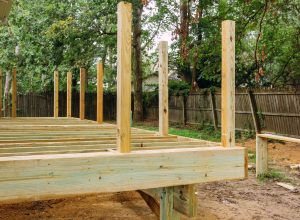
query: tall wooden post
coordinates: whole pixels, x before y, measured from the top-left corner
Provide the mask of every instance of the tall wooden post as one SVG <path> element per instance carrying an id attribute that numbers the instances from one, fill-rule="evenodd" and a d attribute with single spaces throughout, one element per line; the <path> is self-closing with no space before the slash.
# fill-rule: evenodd
<path id="1" fill-rule="evenodd" d="M 168 105 L 168 43 L 169 42 L 163 41 L 159 43 L 159 134 L 163 136 L 168 135 L 168 129 L 169 123 L 168 118 L 169 114 Z"/>
<path id="2" fill-rule="evenodd" d="M 131 34 L 132 12 L 132 4 L 124 2 L 120 2 L 118 5 L 117 18 L 118 16 L 117 51 L 117 111 L 117 147 L 119 152 L 124 153 L 130 152 L 131 150 L 130 144 L 131 140 L 131 129 L 130 125 L 131 105 L 131 45 Z"/>
<path id="3" fill-rule="evenodd" d="M 59 75 L 58 71 L 54 71 L 54 118 L 57 118 L 59 115 Z"/>
<path id="4" fill-rule="evenodd" d="M 85 93 L 86 77 L 86 72 L 85 68 L 80 68 L 80 119 L 83 120 L 85 119 Z"/>
<path id="5" fill-rule="evenodd" d="M 73 73 L 69 72 L 67 74 L 67 116 L 68 118 L 72 117 L 72 74 Z"/>
<path id="6" fill-rule="evenodd" d="M 235 22 L 233 21 L 227 20 L 222 22 L 222 87 L 221 108 L 222 110 L 221 115 L 222 137 L 222 147 L 235 147 Z"/>
<path id="7" fill-rule="evenodd" d="M 258 177 L 260 175 L 266 174 L 268 170 L 268 157 L 267 140 L 266 138 L 262 138 L 258 136 L 256 136 L 256 177 Z"/>
<path id="8" fill-rule="evenodd" d="M 3 85 L 3 77 L 2 70 L 0 67 L 0 119 L 2 116 L 2 99 L 3 91 L 2 93 Z"/>
<path id="9" fill-rule="evenodd" d="M 103 65 L 100 61 L 97 65 L 97 121 L 98 123 L 102 123 L 103 121 Z"/>
<path id="10" fill-rule="evenodd" d="M 15 118 L 17 115 L 16 107 L 17 95 L 17 87 L 16 76 L 17 70 L 15 66 L 12 71 L 12 115 L 11 113 L 12 118 Z"/>

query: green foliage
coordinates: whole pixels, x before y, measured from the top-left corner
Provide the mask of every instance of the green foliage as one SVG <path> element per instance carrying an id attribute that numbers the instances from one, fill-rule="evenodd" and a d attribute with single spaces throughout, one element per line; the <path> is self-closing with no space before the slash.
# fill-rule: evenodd
<path id="1" fill-rule="evenodd" d="M 262 174 L 258 176 L 259 181 L 263 182 L 270 181 L 282 181 L 287 179 L 287 178 L 283 173 L 273 169 L 271 170 L 269 170 L 266 174 Z"/>
<path id="2" fill-rule="evenodd" d="M 190 90 L 191 86 L 187 82 L 179 80 L 169 80 L 168 86 L 169 88 L 169 95 L 177 95 L 182 94 L 186 96 L 187 96 Z"/>

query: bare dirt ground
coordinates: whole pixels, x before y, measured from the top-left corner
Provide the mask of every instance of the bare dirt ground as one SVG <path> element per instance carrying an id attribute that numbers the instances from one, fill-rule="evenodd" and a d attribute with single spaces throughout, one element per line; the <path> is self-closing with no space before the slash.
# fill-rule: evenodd
<path id="1" fill-rule="evenodd" d="M 253 219 L 257 220 L 264 219 L 289 219 L 293 220 L 300 219 L 300 192 L 292 192 L 286 189 L 276 185 L 276 180 L 270 180 L 265 182 L 261 182 L 255 179 L 254 173 L 250 171 L 249 179 L 239 181 L 227 181 L 205 184 L 199 184 L 198 189 L 198 215 L 195 219 L 213 220 L 218 219 Z M 136 192 L 127 192 L 125 193 L 118 193 L 81 196 L 70 198 L 36 202 L 14 204 L 10 205 L 0 205 L 0 220 L 19 219 L 25 220 L 46 219 L 109 219 L 115 220 L 120 219 L 140 220 L 157 219 L 144 202 Z M 289 170 L 288 166 L 291 164 L 300 164 L 300 146 L 295 144 L 289 144 L 273 143 L 269 144 L 272 166 L 283 171 L 290 180 L 283 180 L 290 182 L 300 190 L 300 170 Z M 253 139 L 242 144 L 250 149 L 254 150 L 255 143 Z"/>

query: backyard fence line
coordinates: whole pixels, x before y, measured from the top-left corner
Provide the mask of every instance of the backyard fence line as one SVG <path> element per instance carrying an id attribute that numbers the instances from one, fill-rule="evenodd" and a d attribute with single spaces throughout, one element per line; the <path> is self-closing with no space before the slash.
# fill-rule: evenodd
<path id="1" fill-rule="evenodd" d="M 251 91 L 243 90 L 236 90 L 236 130 L 249 130 L 274 133 L 300 138 L 300 92 L 285 90 L 255 90 Z M 219 91 L 211 92 L 206 90 L 187 95 L 171 95 L 169 98 L 169 118 L 170 122 L 183 124 L 204 125 L 210 124 L 217 129 L 221 126 L 221 95 Z M 37 94 L 33 93 L 23 94 L 19 94 L 17 100 L 17 115 L 20 117 L 49 117 L 53 116 L 54 97 L 52 92 L 46 92 Z M 104 120 L 116 120 L 116 95 L 112 93 L 104 94 L 104 102 L 103 110 Z M 96 93 L 86 93 L 85 117 L 92 120 L 96 120 L 96 112 L 97 108 Z M 158 97 L 154 96 L 147 103 L 145 107 L 145 120 L 157 120 L 158 116 Z M 66 92 L 60 92 L 59 97 L 59 116 L 66 116 L 67 109 L 66 98 Z M 73 92 L 72 97 L 72 117 L 79 117 L 79 92 Z"/>

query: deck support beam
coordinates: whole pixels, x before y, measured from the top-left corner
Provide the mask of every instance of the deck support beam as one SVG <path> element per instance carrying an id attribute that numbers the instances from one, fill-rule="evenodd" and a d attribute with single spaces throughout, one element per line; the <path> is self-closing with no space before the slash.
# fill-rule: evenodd
<path id="1" fill-rule="evenodd" d="M 221 92 L 222 90 L 221 99 L 221 127 L 222 136 L 221 141 L 223 147 L 235 147 L 235 22 L 233 21 L 227 20 L 222 22 L 222 87 Z"/>
<path id="2" fill-rule="evenodd" d="M 72 117 L 72 74 L 73 73 L 69 72 L 67 74 L 67 116 L 68 118 Z"/>
<path id="3" fill-rule="evenodd" d="M 58 118 L 59 112 L 59 75 L 58 71 L 54 71 L 54 118 Z"/>
<path id="4" fill-rule="evenodd" d="M 127 153 L 131 151 L 130 143 L 131 141 L 131 127 L 130 123 L 131 113 L 131 55 L 131 41 L 132 11 L 132 7 L 131 3 L 121 2 L 118 5 L 118 10 L 117 15 L 118 19 L 117 42 L 117 100 L 117 147 L 119 152 L 123 153 Z"/>
<path id="5" fill-rule="evenodd" d="M 268 155 L 267 142 L 267 138 L 263 138 L 258 136 L 256 136 L 256 177 L 267 173 L 268 169 Z"/>
<path id="6" fill-rule="evenodd" d="M 86 72 L 85 68 L 80 68 L 80 119 L 83 120 L 85 119 L 85 94 L 86 78 Z"/>
<path id="7" fill-rule="evenodd" d="M 97 122 L 99 123 L 103 123 L 103 66 L 102 62 L 98 62 L 100 63 L 97 63 Z"/>
<path id="8" fill-rule="evenodd" d="M 168 135 L 168 131 L 169 121 L 168 116 L 169 118 L 168 99 L 168 42 L 166 41 L 161 41 L 159 44 L 159 96 L 159 135 L 164 136 Z"/>
<path id="9" fill-rule="evenodd" d="M 16 101 L 17 103 L 17 84 L 16 80 L 17 80 L 16 78 L 17 70 L 15 66 L 12 70 L 12 111 L 11 116 L 12 118 L 16 118 L 17 116 Z"/>

